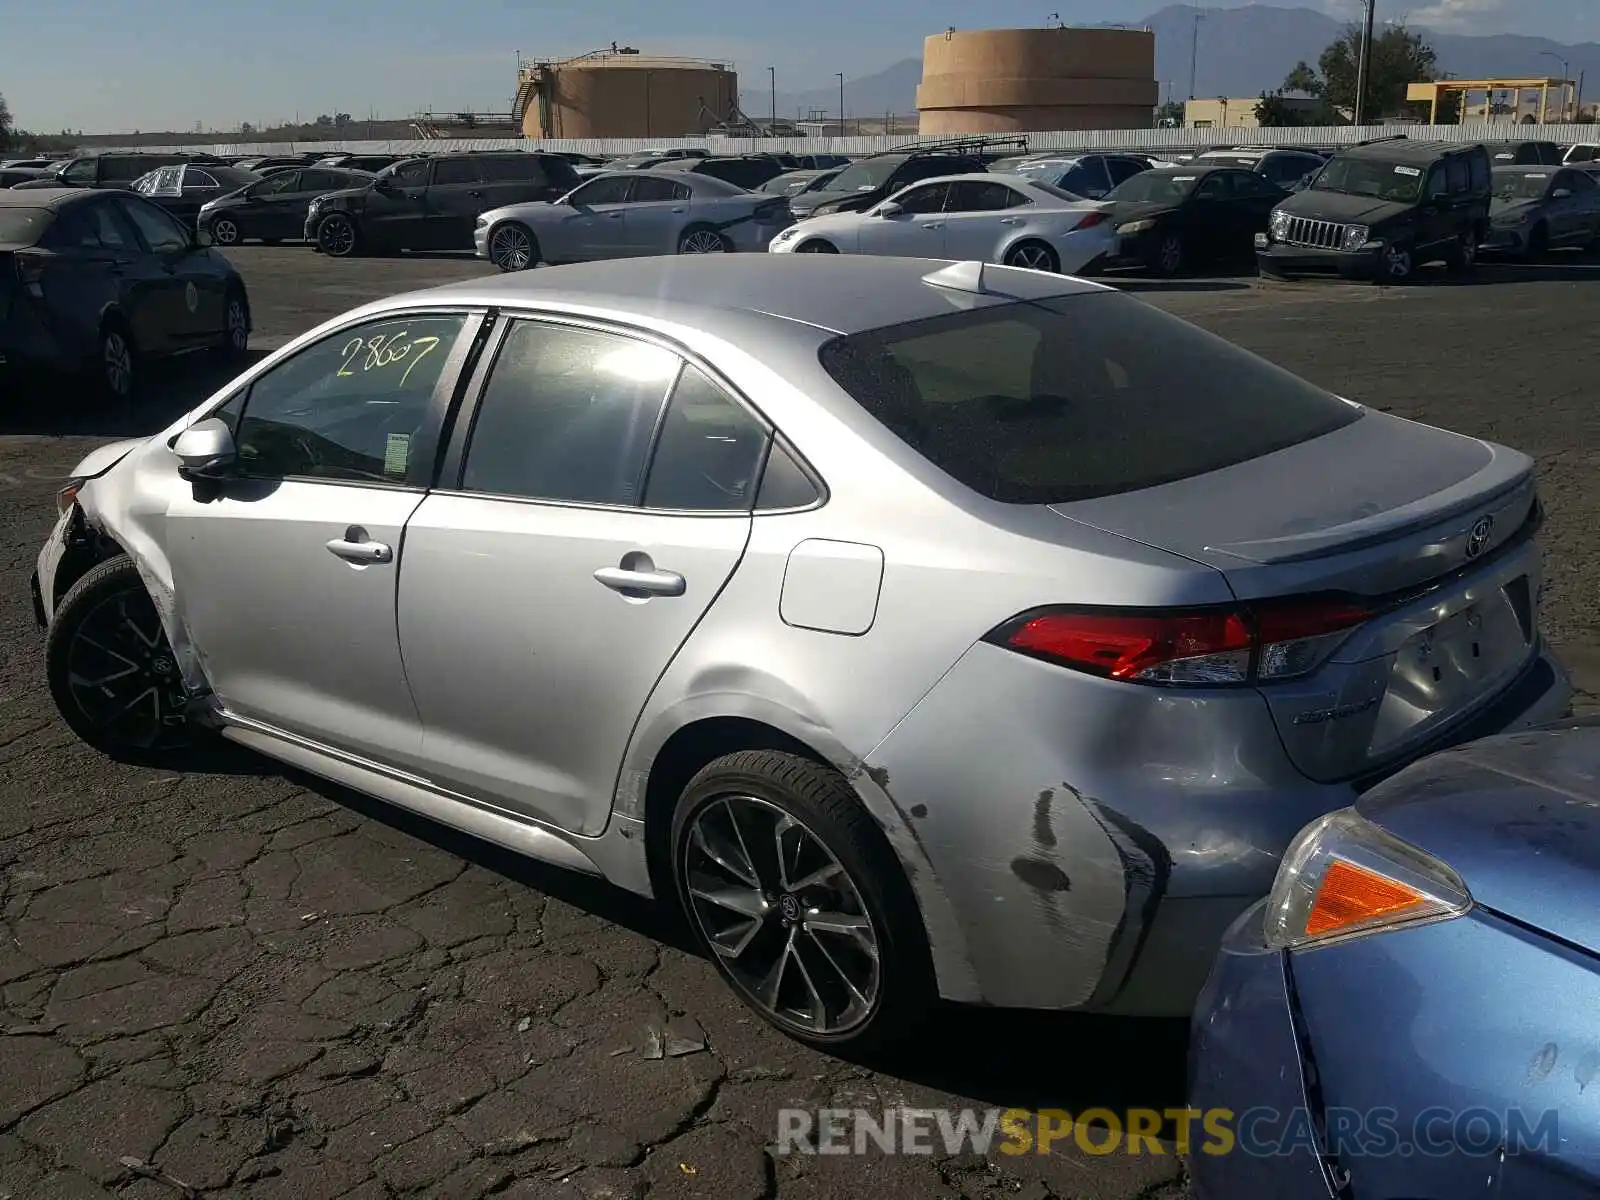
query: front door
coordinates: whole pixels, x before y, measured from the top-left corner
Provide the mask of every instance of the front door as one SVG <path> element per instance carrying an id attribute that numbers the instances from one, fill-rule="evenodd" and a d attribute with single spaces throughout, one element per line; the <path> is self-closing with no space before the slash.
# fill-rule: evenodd
<path id="1" fill-rule="evenodd" d="M 399 620 L 405 670 L 422 719 L 428 774 L 444 787 L 562 829 L 592 836 L 605 828 L 622 758 L 633 727 L 658 679 L 735 569 L 748 537 L 751 478 L 761 450 L 748 430 L 749 468 L 725 461 L 740 449 L 740 435 L 715 420 L 675 437 L 667 420 L 651 471 L 653 480 L 684 444 L 697 444 L 716 460 L 680 466 L 661 506 L 641 482 L 661 408 L 681 371 L 678 356 L 653 344 L 616 333 L 530 321 L 513 322 L 492 363 L 459 472 L 428 496 L 408 525 L 400 577 Z M 708 383 L 687 366 L 677 388 L 703 396 Z M 706 416 L 706 402 L 689 396 L 698 417 Z"/>
<path id="2" fill-rule="evenodd" d="M 624 256 L 628 250 L 625 219 L 631 179 L 624 173 L 597 178 L 576 189 L 568 198 L 564 207 L 569 210 L 553 223 L 554 248 L 544 248 L 555 261 L 586 261 Z"/>
<path id="3" fill-rule="evenodd" d="M 426 199 L 431 162 L 425 158 L 400 163 L 380 178 L 380 185 L 375 185 L 366 192 L 359 221 L 362 232 L 374 243 L 385 248 L 420 248 L 428 239 L 428 210 Z"/>
<path id="4" fill-rule="evenodd" d="M 422 735 L 401 662 L 395 615 L 398 562 L 405 525 L 422 500 L 432 467 L 432 430 L 454 369 L 456 351 L 474 322 L 467 314 L 429 314 L 365 322 L 315 343 L 254 381 L 219 412 L 236 430 L 238 477 L 221 484 L 199 484 L 169 506 L 166 537 L 178 612 L 217 697 L 228 712 L 363 758 L 414 769 Z"/>
<path id="5" fill-rule="evenodd" d="M 236 218 L 243 235 L 265 239 L 301 238 L 310 198 L 303 193 L 302 178 L 314 172 L 290 170 L 275 174 L 250 189 L 248 206 L 241 209 L 242 214 Z"/>
<path id="6" fill-rule="evenodd" d="M 875 210 L 861 218 L 857 226 L 860 252 L 888 256 L 940 258 L 945 256 L 946 224 L 944 208 L 950 185 L 942 182 L 918 185 L 899 194 L 892 201 L 900 210 L 886 217 Z"/>
<path id="7" fill-rule="evenodd" d="M 425 242 L 412 248 L 446 250 L 472 250 L 476 216 L 490 207 L 478 159 L 470 156 L 438 159 L 424 198 L 427 210 Z"/>

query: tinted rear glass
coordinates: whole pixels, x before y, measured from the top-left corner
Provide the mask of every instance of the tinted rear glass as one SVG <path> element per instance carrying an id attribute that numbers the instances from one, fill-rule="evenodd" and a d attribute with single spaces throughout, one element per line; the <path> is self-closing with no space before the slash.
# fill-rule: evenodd
<path id="1" fill-rule="evenodd" d="M 38 208 L 0 207 L 0 244 L 33 246 L 52 218 L 49 210 Z"/>
<path id="2" fill-rule="evenodd" d="M 1069 502 L 1133 491 L 1206 473 L 1324 435 L 1359 418 L 1361 410 L 1209 333 L 1124 295 L 1097 293 L 971 310 L 841 337 L 822 347 L 821 364 L 856 401 L 918 453 L 965 486 L 996 501 L 1029 504 Z"/>

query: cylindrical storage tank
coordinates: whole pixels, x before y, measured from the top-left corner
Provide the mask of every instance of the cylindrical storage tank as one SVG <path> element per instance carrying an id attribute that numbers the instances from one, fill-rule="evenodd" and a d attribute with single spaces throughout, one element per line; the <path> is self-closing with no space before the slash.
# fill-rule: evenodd
<path id="1" fill-rule="evenodd" d="M 922 81 L 916 92 L 921 134 L 987 134 L 1074 129 L 1149 129 L 1160 94 L 1155 75 L 1155 39 L 1152 31 L 1090 28 L 1042 28 L 951 32 L 925 38 Z"/>
<path id="2" fill-rule="evenodd" d="M 737 105 L 737 73 L 726 65 L 707 61 L 617 55 L 552 64 L 548 72 L 548 127 L 541 128 L 540 105 L 530 105 L 523 118 L 526 136 L 567 139 L 668 138 L 700 135 L 717 122 L 729 119 Z"/>

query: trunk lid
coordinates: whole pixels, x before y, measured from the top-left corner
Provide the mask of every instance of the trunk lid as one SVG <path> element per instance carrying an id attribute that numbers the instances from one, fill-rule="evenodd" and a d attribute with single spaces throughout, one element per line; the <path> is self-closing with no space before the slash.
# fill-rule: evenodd
<path id="1" fill-rule="evenodd" d="M 1538 521 L 1532 459 L 1516 451 L 1369 410 L 1360 420 L 1312 440 L 1211 473 L 1135 492 L 1050 506 L 1060 515 L 1218 569 L 1242 602 L 1334 592 L 1364 598 L 1374 615 L 1352 631 L 1315 673 L 1260 687 L 1290 758 L 1308 777 L 1325 783 L 1358 777 L 1406 757 L 1488 702 L 1514 680 L 1537 651 L 1538 553 L 1528 534 Z"/>
<path id="2" fill-rule="evenodd" d="M 1414 764 L 1362 798 L 1357 811 L 1396 836 L 1437 857 L 1461 875 L 1474 899 L 1486 908 L 1600 954 L 1600 717 L 1565 721 L 1559 726 L 1483 740 Z"/>

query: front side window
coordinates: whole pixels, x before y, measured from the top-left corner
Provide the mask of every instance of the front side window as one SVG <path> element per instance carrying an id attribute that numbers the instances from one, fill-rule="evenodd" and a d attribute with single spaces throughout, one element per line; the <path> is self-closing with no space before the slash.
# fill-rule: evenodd
<path id="1" fill-rule="evenodd" d="M 188 249 L 191 244 L 189 233 L 164 211 L 150 203 L 131 200 L 118 201 L 122 214 L 130 221 L 152 253 L 160 255 L 179 253 Z"/>
<path id="2" fill-rule="evenodd" d="M 476 160 L 464 159 L 441 159 L 436 163 L 432 182 L 434 186 L 470 184 L 481 181 Z"/>
<path id="3" fill-rule="evenodd" d="M 1447 188 L 1450 195 L 1464 195 L 1470 191 L 1470 169 L 1465 157 L 1455 157 L 1448 160 L 1446 165 Z"/>
<path id="4" fill-rule="evenodd" d="M 973 309 L 832 339 L 821 350 L 821 362 L 833 379 L 871 415 L 930 463 L 970 489 L 999 502 L 1032 504 L 1062 503 L 1134 491 L 1211 472 L 1315 438 L 1359 419 L 1362 411 L 1238 347 L 1129 296 L 1107 292 Z"/>
<path id="5" fill-rule="evenodd" d="M 251 190 L 251 196 L 260 197 L 289 193 L 299 190 L 298 184 L 302 175 L 311 173 L 291 170 L 272 175 Z"/>
<path id="6" fill-rule="evenodd" d="M 81 185 L 94 183 L 97 178 L 98 161 L 94 158 L 76 160 L 66 167 L 61 173 L 62 178 L 72 183 Z"/>
<path id="7" fill-rule="evenodd" d="M 694 366 L 685 365 L 671 397 L 652 458 L 643 502 L 647 508 L 704 511 L 748 511 L 751 503 L 768 435 L 762 423 Z"/>
<path id="8" fill-rule="evenodd" d="M 682 364 L 678 356 L 655 345 L 617 334 L 521 320 L 509 328 L 491 369 L 471 431 L 461 483 L 465 490 L 520 498 L 578 503 L 637 505 L 648 450 L 660 410 Z"/>
<path id="9" fill-rule="evenodd" d="M 424 422 L 446 362 L 468 319 L 463 314 L 429 314 L 385 319 L 359 325 L 313 345 L 260 377 L 250 386 L 234 428 L 241 468 L 249 476 L 278 479 L 296 477 L 333 481 L 404 484 L 413 470 L 412 446 Z"/>
<path id="10" fill-rule="evenodd" d="M 912 215 L 925 215 L 943 212 L 950 185 L 946 183 L 938 183 L 910 189 L 894 199 L 894 203 L 900 206 L 902 212 Z"/>
<path id="11" fill-rule="evenodd" d="M 625 175 L 600 177 L 576 189 L 568 198 L 567 203 L 581 207 L 589 207 L 598 205 L 622 203 L 626 201 L 631 180 Z"/>
<path id="12" fill-rule="evenodd" d="M 396 186 L 403 188 L 423 187 L 427 185 L 430 163 L 426 160 L 415 160 L 399 164 L 387 176 Z"/>

